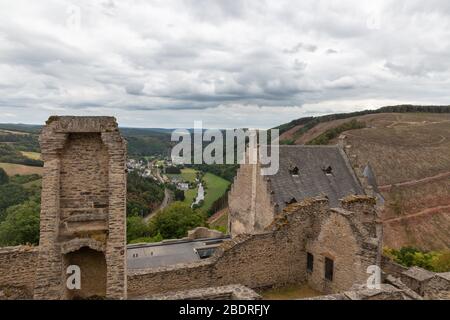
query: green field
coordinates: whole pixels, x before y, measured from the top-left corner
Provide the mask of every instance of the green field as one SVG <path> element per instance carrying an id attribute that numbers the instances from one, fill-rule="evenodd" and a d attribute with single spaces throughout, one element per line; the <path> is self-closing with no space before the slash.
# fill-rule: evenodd
<path id="1" fill-rule="evenodd" d="M 203 178 L 206 185 L 206 192 L 204 204 L 202 208 L 203 210 L 208 211 L 211 207 L 214 202 L 224 195 L 230 184 L 230 182 L 222 178 L 210 173 L 206 173 Z"/>
<path id="2" fill-rule="evenodd" d="M 214 222 L 212 223 L 210 223 L 210 227 L 215 228 L 220 227 L 225 229 L 223 230 L 227 230 L 228 226 L 228 214 L 223 214 L 221 217 Z"/>
<path id="3" fill-rule="evenodd" d="M 194 169 L 190 169 L 186 168 L 185 169 L 181 169 L 181 175 L 179 174 L 168 174 L 166 175 L 170 178 L 179 177 L 181 176 L 181 178 L 183 181 L 194 182 L 196 178 L 196 173 L 198 172 Z"/>
<path id="4" fill-rule="evenodd" d="M 202 211 L 207 212 L 215 201 L 224 195 L 230 184 L 227 180 L 210 173 L 206 173 L 203 177 L 203 181 L 205 182 L 205 198 L 203 206 L 201 208 Z M 196 170 L 192 169 L 182 169 L 182 173 L 181 176 L 184 181 L 194 182 L 196 177 Z M 197 188 L 185 191 L 185 198 L 184 202 L 191 205 L 195 199 L 197 195 Z M 167 175 L 171 177 L 179 176 L 181 175 Z"/>
<path id="5" fill-rule="evenodd" d="M 189 205 L 191 205 L 196 197 L 197 195 L 197 188 L 193 189 L 190 189 L 185 191 L 185 198 L 184 202 Z"/>

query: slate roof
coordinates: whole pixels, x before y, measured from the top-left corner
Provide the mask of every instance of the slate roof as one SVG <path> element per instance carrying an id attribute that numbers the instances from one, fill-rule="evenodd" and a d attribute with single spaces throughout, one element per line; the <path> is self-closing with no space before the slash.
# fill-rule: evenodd
<path id="1" fill-rule="evenodd" d="M 371 166 L 370 163 L 368 163 L 364 170 L 363 175 L 367 180 L 368 184 L 373 187 L 373 190 L 378 193 L 380 192 L 378 188 L 378 184 L 376 180 L 375 175 Z"/>
<path id="2" fill-rule="evenodd" d="M 275 203 L 278 204 L 278 210 L 282 210 L 287 204 L 294 202 L 299 202 L 306 198 L 326 195 L 332 207 L 340 207 L 339 199 L 352 194 L 364 194 L 364 191 L 351 166 L 344 151 L 338 146 L 306 146 L 302 145 L 292 146 L 285 146 L 281 145 L 279 148 L 279 156 L 280 166 L 277 174 L 271 176 L 267 176 L 269 186 Z M 295 174 L 297 170 L 298 168 L 298 175 Z"/>

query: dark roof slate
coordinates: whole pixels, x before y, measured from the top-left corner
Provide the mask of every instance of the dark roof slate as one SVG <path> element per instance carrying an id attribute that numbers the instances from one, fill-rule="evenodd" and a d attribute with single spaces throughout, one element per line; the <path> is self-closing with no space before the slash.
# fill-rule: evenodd
<path id="1" fill-rule="evenodd" d="M 274 200 L 280 210 L 284 208 L 287 203 L 298 202 L 306 198 L 324 195 L 328 197 L 331 206 L 336 207 L 340 206 L 339 199 L 352 194 L 365 194 L 345 154 L 339 146 L 299 146 L 279 146 L 280 164 L 278 173 L 271 176 L 267 176 L 269 186 Z M 327 168 L 331 167 L 331 174 L 327 174 Z M 294 175 L 295 170 L 296 166 L 298 169 L 298 175 Z"/>

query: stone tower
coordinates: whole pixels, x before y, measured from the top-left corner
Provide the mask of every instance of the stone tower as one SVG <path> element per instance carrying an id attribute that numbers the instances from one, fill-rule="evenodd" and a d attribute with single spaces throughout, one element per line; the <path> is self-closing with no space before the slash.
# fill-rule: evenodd
<path id="1" fill-rule="evenodd" d="M 69 299 L 97 297 L 104 297 L 110 299 L 125 299 L 127 290 L 126 252 L 126 142 L 121 136 L 115 119 L 111 117 L 50 117 L 42 131 L 40 138 L 42 156 L 45 163 L 42 185 L 42 200 L 40 230 L 39 260 L 37 266 L 34 299 Z M 79 266 L 81 278 L 81 289 L 68 288 L 67 284 L 69 266 Z"/>

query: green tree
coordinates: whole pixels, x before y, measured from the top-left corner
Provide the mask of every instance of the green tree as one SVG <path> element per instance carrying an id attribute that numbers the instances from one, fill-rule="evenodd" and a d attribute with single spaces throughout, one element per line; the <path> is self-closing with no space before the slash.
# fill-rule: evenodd
<path id="1" fill-rule="evenodd" d="M 416 266 L 435 272 L 450 272 L 450 250 L 438 251 L 422 251 L 416 248 L 412 247 L 404 247 L 399 250 L 388 248 L 384 248 L 384 255 L 388 257 L 398 263 L 403 265 L 407 267 Z"/>
<path id="2" fill-rule="evenodd" d="M 127 177 L 127 216 L 137 216 L 146 215 L 161 203 L 164 197 L 164 186 L 156 182 L 152 179 L 143 177 L 135 172 L 130 172 Z"/>
<path id="3" fill-rule="evenodd" d="M 0 222 L 6 217 L 5 212 L 8 207 L 16 205 L 22 203 L 28 199 L 29 195 L 28 191 L 23 187 L 21 185 L 8 183 L 8 184 L 0 185 Z"/>
<path id="4" fill-rule="evenodd" d="M 165 169 L 166 174 L 181 174 L 181 170 L 180 167 L 174 166 L 170 166 Z"/>
<path id="5" fill-rule="evenodd" d="M 194 228 L 205 224 L 205 216 L 196 212 L 187 204 L 180 202 L 174 202 L 174 203 L 157 215 L 154 219 L 150 221 L 150 227 L 152 231 L 152 234 L 160 233 L 164 239 L 172 239 L 185 237 L 188 231 Z"/>
<path id="6" fill-rule="evenodd" d="M 132 241 L 140 238 L 151 237 L 151 233 L 149 228 L 147 224 L 145 222 L 143 218 L 136 216 L 132 216 L 127 218 L 127 241 L 128 243 L 132 242 Z"/>
<path id="7" fill-rule="evenodd" d="M 183 190 L 179 190 L 177 189 L 174 191 L 175 201 L 181 201 L 181 202 L 185 200 L 185 194 Z"/>
<path id="8" fill-rule="evenodd" d="M 10 183 L 23 184 L 41 179 L 41 176 L 37 174 L 25 175 L 21 175 L 17 174 L 15 175 L 10 177 L 9 180 Z"/>
<path id="9" fill-rule="evenodd" d="M 0 185 L 3 185 L 8 183 L 9 182 L 9 178 L 7 174 L 3 168 L 0 168 Z"/>
<path id="10" fill-rule="evenodd" d="M 450 250 L 446 250 L 434 256 L 431 263 L 432 267 L 435 272 L 450 272 Z"/>
<path id="11" fill-rule="evenodd" d="M 40 206 L 39 202 L 33 199 L 25 202 L 22 204 L 16 205 L 11 207 L 6 210 L 6 217 L 4 221 L 0 223 L 0 246 L 12 246 L 24 244 L 30 244 L 37 245 L 39 242 L 39 220 Z"/>

